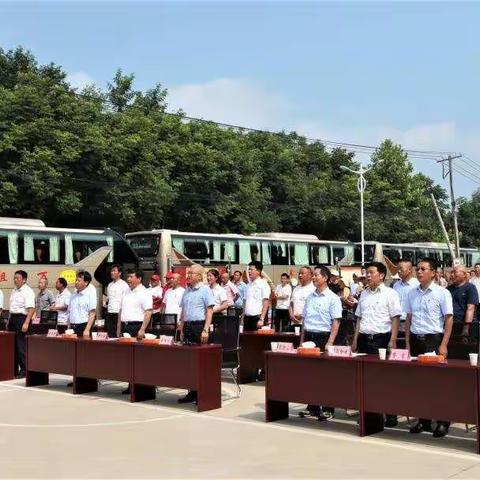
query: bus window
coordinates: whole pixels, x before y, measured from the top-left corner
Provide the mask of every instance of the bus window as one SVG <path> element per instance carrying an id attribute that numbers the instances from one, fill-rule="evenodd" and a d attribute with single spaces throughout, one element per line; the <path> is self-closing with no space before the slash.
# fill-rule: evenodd
<path id="1" fill-rule="evenodd" d="M 159 235 L 147 235 L 143 236 L 133 236 L 128 238 L 128 241 L 131 247 L 136 253 L 140 257 L 156 257 L 158 250 L 159 245 L 160 237 Z M 174 239 L 174 248 L 178 249 L 175 244 L 176 239 Z M 181 250 L 180 253 L 184 253 Z"/>
<path id="2" fill-rule="evenodd" d="M 198 239 L 190 238 L 184 238 L 184 250 L 183 254 L 190 259 L 199 263 L 209 263 L 210 261 L 209 255 L 210 251 L 210 242 Z"/>
<path id="3" fill-rule="evenodd" d="M 449 252 L 444 251 L 443 254 L 443 265 L 444 267 L 448 267 L 451 266 L 452 262 L 452 258 Z"/>
<path id="4" fill-rule="evenodd" d="M 339 261 L 343 259 L 345 256 L 345 248 L 342 246 L 332 246 L 332 263 L 335 264 Z"/>
<path id="5" fill-rule="evenodd" d="M 329 248 L 324 245 L 310 245 L 310 265 L 330 265 L 329 256 Z"/>
<path id="6" fill-rule="evenodd" d="M 472 255 L 471 253 L 467 253 L 466 256 L 466 266 L 468 267 L 472 267 L 473 265 L 472 259 Z"/>
<path id="7" fill-rule="evenodd" d="M 212 261 L 217 262 L 228 262 L 235 263 L 236 259 L 235 242 L 229 240 L 225 241 L 221 240 L 213 240 L 213 254 Z"/>
<path id="8" fill-rule="evenodd" d="M 297 265 L 309 265 L 308 246 L 307 244 L 289 244 L 290 256 L 290 264 Z"/>
<path id="9" fill-rule="evenodd" d="M 401 254 L 399 250 L 397 249 L 393 249 L 385 248 L 383 251 L 384 256 L 385 256 L 391 261 L 394 263 L 396 263 L 400 260 L 401 256 Z"/>
<path id="10" fill-rule="evenodd" d="M 260 242 L 250 242 L 250 253 L 252 261 L 261 261 L 260 244 Z"/>
<path id="11" fill-rule="evenodd" d="M 20 250 L 22 256 L 20 261 L 27 264 L 31 263 L 36 264 L 57 264 L 61 263 L 60 254 L 60 236 L 53 234 L 31 233 L 20 234 L 20 244 L 24 246 Z"/>
<path id="12" fill-rule="evenodd" d="M 403 249 L 401 253 L 403 259 L 408 260 L 412 262 L 412 264 L 415 264 L 416 260 L 415 255 L 415 251 L 413 250 L 407 249 Z"/>
<path id="13" fill-rule="evenodd" d="M 16 232 L 2 231 L 4 232 L 0 232 L 0 264 L 18 264 L 18 236 Z"/>
<path id="14" fill-rule="evenodd" d="M 289 265 L 288 258 L 287 244 L 283 242 L 272 242 L 272 265 Z"/>
<path id="15" fill-rule="evenodd" d="M 271 255 L 271 246 L 270 242 L 266 242 L 264 240 L 261 244 L 262 256 L 262 261 L 263 265 L 270 265 L 272 264 Z"/>
<path id="16" fill-rule="evenodd" d="M 79 262 L 103 246 L 113 246 L 113 237 L 109 236 L 99 235 L 65 234 L 65 264 L 74 264 Z M 107 262 L 114 262 L 114 254 L 113 248 L 107 259 Z"/>

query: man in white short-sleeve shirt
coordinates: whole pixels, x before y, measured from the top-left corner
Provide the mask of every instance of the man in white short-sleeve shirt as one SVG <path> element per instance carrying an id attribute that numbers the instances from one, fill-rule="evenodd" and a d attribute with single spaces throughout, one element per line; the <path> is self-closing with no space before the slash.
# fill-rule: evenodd
<path id="1" fill-rule="evenodd" d="M 66 325 L 68 322 L 68 315 L 67 311 L 70 300 L 71 294 L 67 287 L 67 281 L 62 277 L 57 279 L 55 285 L 57 292 L 54 298 L 54 304 L 50 308 L 51 311 L 58 311 L 57 318 L 58 325 Z"/>
<path id="2" fill-rule="evenodd" d="M 304 310 L 305 302 L 308 296 L 315 291 L 315 287 L 313 283 L 313 273 L 310 267 L 304 266 L 300 268 L 298 275 L 299 284 L 294 288 L 291 297 L 291 304 L 289 310 L 290 320 L 293 325 L 298 325 L 302 324 L 303 319 L 302 315 Z"/>
<path id="3" fill-rule="evenodd" d="M 255 261 L 249 262 L 248 270 L 249 282 L 247 285 L 244 306 L 244 311 L 242 316 L 243 320 L 244 331 L 253 331 L 264 326 L 267 317 L 269 306 L 271 291 L 270 287 L 266 281 L 261 277 L 263 266 L 261 262 Z"/>
<path id="4" fill-rule="evenodd" d="M 70 298 L 67 311 L 68 317 L 68 328 L 72 328 L 77 336 L 89 337 L 91 329 L 94 323 L 96 314 L 96 303 L 94 298 L 88 288 L 92 280 L 91 274 L 86 271 L 82 271 L 77 274 L 75 285 L 76 291 Z"/>
<path id="5" fill-rule="evenodd" d="M 15 288 L 11 291 L 10 300 L 8 330 L 16 333 L 15 334 L 15 374 L 17 378 L 23 378 L 25 375 L 25 336 L 28 331 L 30 323 L 35 311 L 35 295 L 33 291 L 27 284 L 27 272 L 20 270 L 14 273 L 14 282 Z"/>
<path id="6" fill-rule="evenodd" d="M 122 278 L 122 265 L 114 264 L 111 268 L 110 275 L 112 280 L 107 287 L 107 312 L 105 320 L 105 329 L 109 337 L 115 337 L 117 328 L 118 319 L 118 315 L 120 311 L 123 297 L 129 290 L 129 286 Z"/>
<path id="7" fill-rule="evenodd" d="M 276 304 L 274 322 L 276 331 L 285 331 L 289 322 L 289 310 L 292 292 L 292 287 L 290 283 L 290 276 L 286 273 L 282 273 L 280 280 L 280 284 L 277 285 L 275 290 Z"/>
<path id="8" fill-rule="evenodd" d="M 140 339 L 144 339 L 145 331 L 150 321 L 153 307 L 153 302 L 152 295 L 142 283 L 144 277 L 143 272 L 139 270 L 129 271 L 127 277 L 127 282 L 129 286 L 129 291 L 123 296 L 117 329 L 117 334 L 123 333 L 127 333 Z"/>
<path id="9" fill-rule="evenodd" d="M 165 314 L 173 314 L 177 315 L 177 320 L 181 319 L 180 318 L 181 312 L 181 303 L 185 289 L 185 288 L 180 285 L 180 281 L 181 277 L 179 273 L 174 273 L 172 279 L 170 280 L 171 284 L 171 288 L 166 291 L 162 303 L 162 309 Z"/>

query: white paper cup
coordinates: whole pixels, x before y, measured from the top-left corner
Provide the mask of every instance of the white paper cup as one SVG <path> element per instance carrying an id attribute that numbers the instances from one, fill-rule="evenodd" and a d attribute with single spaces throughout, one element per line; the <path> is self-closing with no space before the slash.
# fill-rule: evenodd
<path id="1" fill-rule="evenodd" d="M 271 342 L 271 349 L 272 351 L 276 351 L 278 346 L 278 342 Z"/>
<path id="2" fill-rule="evenodd" d="M 295 326 L 294 329 L 295 334 L 298 335 L 300 334 L 300 326 Z"/>
<path id="3" fill-rule="evenodd" d="M 239 328 L 239 332 L 242 333 L 243 333 L 243 325 L 240 325 Z"/>
<path id="4" fill-rule="evenodd" d="M 379 348 L 379 356 L 380 360 L 386 360 L 386 356 L 387 350 L 386 348 Z"/>
<path id="5" fill-rule="evenodd" d="M 473 366 L 477 366 L 478 364 L 478 354 L 476 353 L 470 353 L 469 356 L 470 364 Z"/>
<path id="6" fill-rule="evenodd" d="M 327 349 L 328 355 L 332 355 L 334 350 L 334 347 L 332 346 L 328 346 Z"/>
<path id="7" fill-rule="evenodd" d="M 98 332 L 92 332 L 92 337 L 93 339 L 97 338 L 98 334 Z"/>

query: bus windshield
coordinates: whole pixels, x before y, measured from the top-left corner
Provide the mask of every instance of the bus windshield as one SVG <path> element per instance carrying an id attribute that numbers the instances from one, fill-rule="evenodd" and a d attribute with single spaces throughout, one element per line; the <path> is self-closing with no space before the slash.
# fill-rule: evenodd
<path id="1" fill-rule="evenodd" d="M 129 236 L 128 241 L 131 247 L 139 257 L 155 257 L 158 252 L 159 242 L 160 236 L 156 235 L 141 235 L 137 236 Z"/>

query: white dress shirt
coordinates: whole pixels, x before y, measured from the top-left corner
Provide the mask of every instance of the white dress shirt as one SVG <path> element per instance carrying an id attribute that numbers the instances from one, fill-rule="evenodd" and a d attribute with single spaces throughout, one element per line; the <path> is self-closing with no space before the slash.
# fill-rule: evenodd
<path id="1" fill-rule="evenodd" d="M 391 331 L 392 318 L 402 314 L 402 310 L 398 293 L 391 288 L 386 286 L 382 283 L 373 291 L 369 288 L 363 291 L 360 297 L 355 314 L 359 318 L 360 324 L 360 333 L 372 335 L 375 334 L 387 333 Z"/>
<path id="2" fill-rule="evenodd" d="M 152 296 L 144 285 L 141 284 L 132 290 L 131 289 L 123 296 L 121 308 L 121 322 L 143 322 L 145 317 L 145 311 L 153 309 L 153 301 Z"/>
<path id="3" fill-rule="evenodd" d="M 27 284 L 23 284 L 19 289 L 15 288 L 12 291 L 10 297 L 10 307 L 9 311 L 13 314 L 20 314 L 27 315 L 27 309 L 31 308 L 35 308 L 35 296 L 34 292 Z"/>
<path id="4" fill-rule="evenodd" d="M 288 310 L 290 303 L 292 292 L 292 286 L 288 283 L 284 286 L 280 285 L 282 284 L 277 285 L 275 292 L 276 297 L 277 295 L 276 309 L 283 310 Z M 287 298 L 283 299 L 278 299 L 278 296 L 287 296 Z"/>
<path id="5" fill-rule="evenodd" d="M 107 291 L 108 302 L 107 309 L 108 313 L 117 313 L 120 311 L 123 297 L 130 289 L 127 283 L 123 279 L 119 279 L 108 284 Z"/>
<path id="6" fill-rule="evenodd" d="M 250 316 L 256 316 L 261 315 L 263 307 L 263 299 L 270 299 L 271 290 L 270 287 L 266 281 L 259 276 L 256 280 L 247 284 L 245 302 L 245 315 Z"/>
<path id="7" fill-rule="evenodd" d="M 89 315 L 91 311 L 96 309 L 96 302 L 94 297 L 91 291 L 88 291 L 88 287 L 81 291 L 73 294 L 70 298 L 67 313 L 68 311 L 68 319 L 71 324 L 80 324 L 87 323 L 89 319 Z"/>
<path id="8" fill-rule="evenodd" d="M 4 307 L 4 297 L 3 292 L 0 288 L 0 309 L 1 311 Z"/>
<path id="9" fill-rule="evenodd" d="M 396 281 L 392 288 L 398 293 L 402 310 L 401 320 L 405 320 L 407 312 L 408 304 L 408 295 L 410 291 L 418 286 L 420 281 L 413 277 L 406 282 L 402 280 Z"/>
<path id="10" fill-rule="evenodd" d="M 412 314 L 412 318 L 410 331 L 414 334 L 420 335 L 440 333 L 444 333 L 444 321 L 445 315 L 453 314 L 452 297 L 450 291 L 440 286 L 433 281 L 425 291 L 419 286 L 409 292 L 408 297 L 407 313 Z"/>
<path id="11" fill-rule="evenodd" d="M 176 314 L 179 320 L 181 313 L 181 302 L 186 288 L 179 286 L 177 287 L 168 289 L 165 293 L 163 301 L 165 305 L 165 314 Z"/>
<path id="12" fill-rule="evenodd" d="M 215 306 L 220 306 L 223 302 L 228 300 L 228 297 L 226 292 L 222 285 L 216 284 L 214 288 L 211 288 L 212 292 L 215 302 Z"/>
<path id="13" fill-rule="evenodd" d="M 304 308 L 306 300 L 309 295 L 315 291 L 315 285 L 311 282 L 304 286 L 299 284 L 294 288 L 291 297 L 291 302 L 293 306 L 293 314 L 299 316 L 303 315 Z"/>
<path id="14" fill-rule="evenodd" d="M 161 308 L 161 302 L 163 295 L 163 288 L 159 285 L 155 286 L 157 287 L 149 287 L 148 290 L 152 297 L 153 307 L 153 313 L 157 313 L 160 312 Z"/>
<path id="15" fill-rule="evenodd" d="M 54 304 L 55 307 L 68 307 L 72 293 L 66 288 L 60 293 L 57 293 L 55 297 Z M 57 311 L 58 317 L 57 315 L 58 323 L 63 325 L 67 324 L 68 318 L 68 313 L 66 309 L 61 311 Z"/>
<path id="16" fill-rule="evenodd" d="M 478 295 L 480 300 L 480 277 L 474 276 L 471 280 L 470 278 L 470 283 L 472 283 L 477 289 Z"/>

